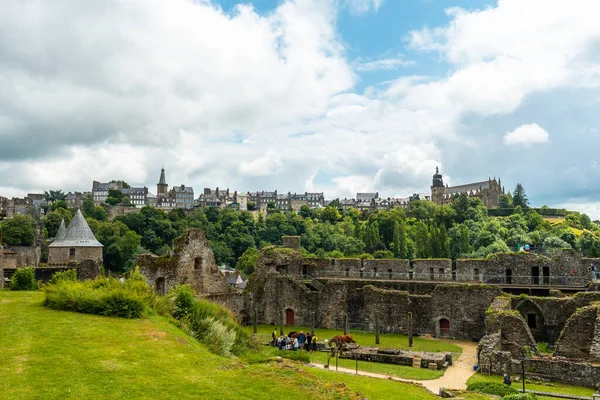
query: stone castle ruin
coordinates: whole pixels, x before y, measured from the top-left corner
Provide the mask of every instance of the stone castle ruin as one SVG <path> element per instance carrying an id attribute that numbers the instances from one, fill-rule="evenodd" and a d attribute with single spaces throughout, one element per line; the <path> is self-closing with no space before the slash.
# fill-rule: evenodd
<path id="1" fill-rule="evenodd" d="M 268 246 L 260 251 L 255 270 L 242 294 L 229 286 L 225 277 L 218 269 L 204 231 L 194 228 L 176 240 L 172 254 L 166 257 L 143 255 L 137 259 L 140 270 L 159 293 L 165 293 L 176 284 L 189 283 L 202 297 L 227 306 L 245 323 L 256 322 L 274 325 L 299 325 L 341 329 L 347 324 L 354 329 L 389 332 L 479 341 L 478 357 L 481 370 L 496 374 L 520 372 L 522 358 L 526 360 L 528 376 L 591 387 L 600 381 L 600 347 L 600 296 L 589 268 L 600 260 L 584 258 L 569 250 L 552 259 L 530 254 L 498 254 L 483 260 L 447 260 L 319 259 L 305 258 L 300 254 L 300 237 L 284 237 L 282 247 Z M 362 355 L 367 358 L 392 356 L 367 348 Z M 540 354 L 537 342 L 546 342 L 555 354 Z"/>
<path id="2" fill-rule="evenodd" d="M 226 276 L 220 272 L 217 266 L 209 243 L 203 230 L 199 229 L 190 229 L 185 233 L 175 240 L 171 255 L 163 257 L 147 254 L 140 255 L 137 259 L 137 264 L 141 273 L 147 278 L 147 282 L 160 294 L 164 295 L 173 287 L 178 284 L 190 284 L 198 294 L 209 300 L 226 306 L 239 316 L 244 316 L 244 296 L 228 284 Z"/>

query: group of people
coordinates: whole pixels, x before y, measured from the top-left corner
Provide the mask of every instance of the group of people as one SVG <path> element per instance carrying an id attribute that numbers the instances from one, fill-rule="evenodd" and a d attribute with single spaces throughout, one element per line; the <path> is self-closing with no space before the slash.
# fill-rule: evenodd
<path id="1" fill-rule="evenodd" d="M 315 352 L 318 348 L 318 337 L 308 332 L 305 334 L 303 331 L 299 332 L 291 332 L 287 335 L 278 335 L 277 330 L 272 331 L 272 340 L 271 345 L 282 350 L 291 350 L 295 351 L 302 350 Z"/>

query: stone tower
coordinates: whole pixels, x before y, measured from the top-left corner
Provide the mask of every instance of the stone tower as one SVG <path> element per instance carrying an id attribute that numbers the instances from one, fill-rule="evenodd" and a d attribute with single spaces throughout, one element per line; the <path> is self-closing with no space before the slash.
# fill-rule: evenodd
<path id="1" fill-rule="evenodd" d="M 443 200 L 445 189 L 442 176 L 439 172 L 439 167 L 436 167 L 436 172 L 433 176 L 433 179 L 431 189 L 431 201 L 437 205 L 443 204 Z"/>
<path id="2" fill-rule="evenodd" d="M 157 185 L 157 197 L 167 197 L 168 193 L 168 184 L 166 183 L 164 166 L 162 169 L 161 167 L 161 173 L 160 177 L 159 182 Z"/>

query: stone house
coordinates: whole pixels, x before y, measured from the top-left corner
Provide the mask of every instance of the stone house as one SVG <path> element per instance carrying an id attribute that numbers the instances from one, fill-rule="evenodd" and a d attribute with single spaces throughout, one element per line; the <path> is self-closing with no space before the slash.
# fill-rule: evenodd
<path id="1" fill-rule="evenodd" d="M 85 260 L 92 260 L 98 264 L 102 264 L 103 254 L 103 245 L 98 242 L 82 214 L 79 209 L 75 215 L 68 228 L 65 228 L 64 223 L 62 223 L 53 242 L 49 245 L 48 264 L 51 266 L 66 265 L 73 262 L 78 263 Z"/>

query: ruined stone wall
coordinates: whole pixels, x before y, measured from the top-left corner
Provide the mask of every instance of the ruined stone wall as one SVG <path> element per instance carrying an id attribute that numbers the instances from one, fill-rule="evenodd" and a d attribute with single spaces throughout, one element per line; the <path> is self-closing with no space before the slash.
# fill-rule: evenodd
<path id="1" fill-rule="evenodd" d="M 318 298 L 312 294 L 310 290 L 300 282 L 289 276 L 272 276 L 266 282 L 264 286 L 264 293 L 261 299 L 257 302 L 258 318 L 261 323 L 273 324 L 279 326 L 283 318 L 285 322 L 285 311 L 289 310 L 293 311 L 294 317 L 294 325 L 310 325 L 311 321 L 311 312 L 316 311 L 316 316 L 320 315 Z"/>
<path id="2" fill-rule="evenodd" d="M 452 281 L 452 263 L 450 259 L 415 259 L 412 266 L 413 272 L 413 279 L 416 280 Z"/>
<path id="3" fill-rule="evenodd" d="M 178 259 L 178 269 L 185 270 L 190 274 L 198 292 L 205 295 L 209 294 L 224 293 L 231 291 L 231 287 L 227 282 L 226 278 L 217 268 L 213 253 L 205 234 L 203 230 L 199 229 L 190 229 L 186 233 L 175 240 L 173 247 L 175 257 Z"/>
<path id="4" fill-rule="evenodd" d="M 374 330 L 377 316 L 379 319 L 379 323 L 382 330 L 397 333 L 408 333 L 408 314 L 411 310 L 410 306 L 409 293 L 406 291 L 388 290 L 374 287 L 373 285 L 368 285 L 362 288 L 365 306 L 363 318 Z"/>
<path id="5" fill-rule="evenodd" d="M 85 260 L 92 260 L 98 263 L 102 263 L 103 257 L 103 247 L 75 247 L 75 257 L 70 257 L 70 247 L 49 247 L 48 262 L 49 265 L 66 265 L 73 262 L 81 262 Z"/>
<path id="6" fill-rule="evenodd" d="M 520 296 L 512 296 L 511 301 L 512 309 L 518 310 L 526 319 L 528 313 L 535 313 L 537 316 L 537 329 L 532 329 L 532 333 L 537 341 L 542 341 L 547 342 L 551 345 L 555 343 L 571 315 L 578 309 L 587 306 L 596 301 L 600 301 L 600 292 L 580 292 L 572 296 L 556 297 Z"/>
<path id="7" fill-rule="evenodd" d="M 0 251 L 0 266 L 1 266 L 6 269 L 16 269 L 18 265 L 17 254 L 12 252 L 6 252 Z"/>
<path id="8" fill-rule="evenodd" d="M 597 361 L 600 360 L 600 354 L 591 352 L 592 345 L 594 342 L 595 333 L 598 322 L 598 306 L 588 306 L 579 310 L 572 315 L 567 322 L 566 325 L 559 338 L 555 355 L 569 358 L 591 360 Z"/>
<path id="9" fill-rule="evenodd" d="M 365 276 L 384 279 L 409 279 L 410 265 L 410 261 L 407 259 L 363 259 L 363 267 Z"/>
<path id="10" fill-rule="evenodd" d="M 438 336 L 442 335 L 440 328 L 440 320 L 445 319 L 450 320 L 450 336 L 463 339 L 479 339 L 486 335 L 484 321 L 486 317 L 486 312 L 492 302 L 501 292 L 499 288 L 485 285 L 455 284 L 439 284 L 431 294 L 431 331 Z"/>
<path id="11" fill-rule="evenodd" d="M 203 295 L 207 295 L 232 292 L 232 290 L 225 277 L 217 268 L 212 251 L 204 233 L 201 229 L 191 229 L 174 241 L 173 257 L 159 257 L 152 255 L 142 255 L 137 258 L 137 264 L 150 285 L 154 287 L 159 293 L 164 294 L 175 285 L 188 283 L 198 292 Z"/>
<path id="12" fill-rule="evenodd" d="M 26 266 L 31 266 L 38 267 L 41 255 L 41 250 L 39 246 L 6 246 L 5 250 L 16 253 L 15 255 L 16 263 L 16 267 L 20 268 Z"/>
<path id="13" fill-rule="evenodd" d="M 300 249 L 301 241 L 301 237 L 299 236 L 283 236 L 282 239 L 282 243 L 283 243 L 282 247 L 293 249 L 299 251 Z"/>
<path id="14" fill-rule="evenodd" d="M 229 293 L 216 294 L 204 296 L 204 299 L 223 306 L 227 308 L 238 318 L 241 323 L 253 323 L 253 313 L 247 312 L 245 310 L 250 308 L 246 304 L 247 299 L 243 293 L 233 292 Z"/>
<path id="15" fill-rule="evenodd" d="M 526 372 L 527 377 L 537 378 L 567 384 L 595 388 L 600 382 L 600 365 L 554 358 L 535 358 L 533 359 L 528 359 L 525 364 Z M 517 375 L 521 373 L 521 366 L 519 360 L 513 360 L 511 373 Z M 494 371 L 494 373 L 500 374 L 502 373 Z"/>
<path id="16" fill-rule="evenodd" d="M 467 282 L 480 282 L 483 280 L 483 276 L 486 270 L 486 259 L 456 259 L 456 281 Z"/>

